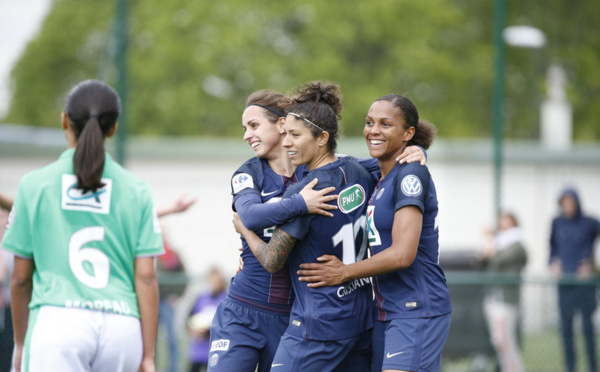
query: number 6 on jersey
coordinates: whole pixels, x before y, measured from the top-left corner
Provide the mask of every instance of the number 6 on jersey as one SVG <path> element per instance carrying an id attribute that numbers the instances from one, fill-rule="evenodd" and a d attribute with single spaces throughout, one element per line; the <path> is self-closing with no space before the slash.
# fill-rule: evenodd
<path id="1" fill-rule="evenodd" d="M 85 244 L 94 241 L 104 241 L 105 231 L 104 227 L 97 226 L 95 227 L 89 227 L 79 230 L 72 235 L 69 244 L 69 265 L 73 273 L 78 280 L 89 287 L 99 289 L 106 287 L 108 283 L 110 271 L 110 266 L 108 258 L 103 252 L 96 248 L 84 247 Z M 88 273 L 84 267 L 84 262 L 88 262 L 91 267 L 92 274 Z"/>

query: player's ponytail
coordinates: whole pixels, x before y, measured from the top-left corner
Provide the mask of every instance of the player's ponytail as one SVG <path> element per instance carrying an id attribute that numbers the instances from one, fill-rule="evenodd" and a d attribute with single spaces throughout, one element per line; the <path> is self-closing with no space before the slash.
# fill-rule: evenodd
<path id="1" fill-rule="evenodd" d="M 311 128 L 311 132 L 315 138 L 323 131 L 329 132 L 329 140 L 327 145 L 330 152 L 335 152 L 337 145 L 337 139 L 339 135 L 339 127 L 338 122 L 341 118 L 342 103 L 338 85 L 334 84 L 327 84 L 317 81 L 308 84 L 297 89 L 296 94 L 291 105 L 288 107 L 287 112 L 299 115 L 308 121 L 307 126 Z"/>
<path id="2" fill-rule="evenodd" d="M 95 80 L 87 80 L 80 83 L 73 88 L 67 97 L 65 111 L 74 134 L 77 140 L 77 144 L 73 160 L 73 169 L 78 181 L 78 188 L 85 190 L 94 190 L 103 186 L 101 179 L 105 161 L 104 139 L 116 123 L 121 109 L 120 99 L 115 91 L 109 86 L 102 82 Z"/>
<path id="3" fill-rule="evenodd" d="M 253 92 L 248 98 L 246 102 L 246 107 L 253 106 L 259 106 L 265 110 L 265 115 L 270 122 L 275 123 L 282 117 L 286 116 L 286 109 L 292 102 L 291 98 L 279 92 L 273 90 L 265 89 Z"/>
<path id="4" fill-rule="evenodd" d="M 419 115 L 416 107 L 411 100 L 406 97 L 396 94 L 389 94 L 379 98 L 375 101 L 387 101 L 391 103 L 399 110 L 401 115 L 404 119 L 406 124 L 406 128 L 415 127 L 415 133 L 412 139 L 408 143 L 408 145 L 417 145 L 423 147 L 424 149 L 428 149 L 433 141 L 434 138 L 437 131 L 436 127 L 431 123 L 425 121 L 419 120 Z"/>
<path id="5" fill-rule="evenodd" d="M 425 149 L 428 149 L 433 141 L 437 132 L 435 125 L 427 121 L 419 120 L 417 125 L 415 128 L 415 133 L 412 139 L 408 143 L 409 146 L 414 145 L 420 146 Z"/>

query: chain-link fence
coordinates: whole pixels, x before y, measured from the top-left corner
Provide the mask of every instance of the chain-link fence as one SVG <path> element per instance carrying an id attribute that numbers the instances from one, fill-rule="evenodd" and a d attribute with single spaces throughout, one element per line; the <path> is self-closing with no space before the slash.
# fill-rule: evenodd
<path id="1" fill-rule="evenodd" d="M 453 307 L 452 323 L 449 336 L 443 353 L 443 370 L 447 372 L 458 371 L 501 371 L 496 351 L 491 340 L 490 315 L 486 308 L 486 301 L 495 295 L 498 288 L 515 292 L 517 300 L 515 310 L 516 343 L 525 371 L 563 371 L 568 370 L 566 366 L 561 331 L 561 316 L 558 292 L 559 287 L 575 293 L 583 293 L 591 297 L 584 301 L 573 301 L 579 304 L 583 303 L 590 304 L 595 303 L 600 276 L 594 274 L 584 279 L 566 275 L 558 280 L 549 276 L 502 274 L 494 274 L 478 271 L 475 258 L 471 255 L 452 255 L 442 263 L 446 274 Z M 573 326 L 575 351 L 576 371 L 590 371 L 584 333 L 581 311 L 575 311 Z M 600 355 L 600 337 L 595 335 L 595 356 Z M 592 310 L 592 325 L 600 323 L 600 315 Z M 506 347 L 506 340 L 500 340 L 500 347 Z"/>
<path id="2" fill-rule="evenodd" d="M 491 289 L 500 285 L 516 288 L 520 293 L 520 300 L 518 316 L 518 337 L 523 364 L 526 371 L 565 371 L 557 290 L 558 282 L 548 277 L 501 275 L 492 275 L 477 271 L 465 271 L 465 259 L 461 263 L 446 263 L 445 267 L 453 308 L 452 322 L 449 336 L 444 350 L 442 370 L 446 372 L 463 371 L 494 371 L 498 370 L 495 350 L 490 340 L 490 334 L 484 310 L 484 301 Z M 0 335 L 0 372 L 8 371 L 12 350 L 12 335 L 8 335 L 10 317 L 6 317 Z M 577 371 L 589 371 L 580 316 L 576 316 L 574 325 Z M 184 321 L 177 322 L 179 346 L 178 359 L 181 372 L 187 370 L 186 352 L 188 339 Z M 168 357 L 166 332 L 160 331 L 157 352 L 158 357 L 157 366 L 159 371 L 167 371 Z M 189 279 L 179 274 L 162 275 L 160 280 L 169 285 L 180 283 L 202 286 L 202 278 Z M 575 287 L 600 283 L 599 277 L 592 277 L 585 281 L 572 278 L 562 278 L 561 283 Z M 180 301 L 177 311 L 184 319 L 188 312 L 190 301 Z M 596 355 L 600 355 L 600 337 L 596 336 Z M 597 326 L 600 322 L 600 312 L 596 312 L 594 321 Z M 464 269 L 459 271 L 450 269 L 451 266 Z M 185 295 L 193 299 L 193 292 Z"/>

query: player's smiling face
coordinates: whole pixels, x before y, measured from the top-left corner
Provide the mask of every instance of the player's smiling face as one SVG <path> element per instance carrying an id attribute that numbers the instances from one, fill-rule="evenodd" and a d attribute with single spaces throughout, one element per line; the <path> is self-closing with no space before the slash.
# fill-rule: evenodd
<path id="1" fill-rule="evenodd" d="M 414 127 L 406 128 L 406 123 L 399 109 L 390 102 L 384 100 L 373 103 L 368 113 L 363 133 L 371 156 L 380 160 L 395 159 L 405 149 L 407 142 L 414 136 Z"/>
<path id="2" fill-rule="evenodd" d="M 286 132 L 286 136 L 283 142 L 283 146 L 287 151 L 292 164 L 296 166 L 303 164 L 307 164 L 308 168 L 312 170 L 311 164 L 319 159 L 322 151 L 322 146 L 319 146 L 318 138 L 314 137 L 310 129 L 303 120 L 291 115 L 288 115 L 284 126 Z"/>
<path id="3" fill-rule="evenodd" d="M 248 106 L 245 110 L 242 116 L 242 125 L 244 129 L 244 134 L 243 138 L 253 149 L 257 157 L 269 159 L 279 157 L 281 153 L 281 146 L 282 136 L 280 132 L 281 126 L 283 119 L 276 123 L 271 122 L 265 115 L 265 110 L 258 106 Z"/>

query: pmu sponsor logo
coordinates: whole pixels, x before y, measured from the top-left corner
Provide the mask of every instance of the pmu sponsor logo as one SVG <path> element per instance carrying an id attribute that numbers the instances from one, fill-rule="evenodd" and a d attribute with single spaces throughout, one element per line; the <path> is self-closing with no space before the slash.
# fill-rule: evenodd
<path id="1" fill-rule="evenodd" d="M 212 342 L 210 352 L 217 351 L 227 351 L 229 347 L 230 343 L 230 340 L 226 339 L 219 339 L 221 340 L 216 340 Z"/>
<path id="2" fill-rule="evenodd" d="M 128 315 L 132 313 L 128 303 L 123 300 L 66 300 L 65 307 L 74 308 L 89 309 Z"/>
<path id="3" fill-rule="evenodd" d="M 356 184 L 347 188 L 340 193 L 338 197 L 338 207 L 343 213 L 347 214 L 353 211 L 359 207 L 364 203 L 365 199 L 365 192 L 362 186 L 358 184 Z"/>
<path id="4" fill-rule="evenodd" d="M 337 294 L 339 298 L 341 298 L 350 294 L 364 286 L 371 283 L 370 278 L 363 278 L 361 279 L 357 279 L 350 282 L 344 286 L 339 287 L 337 291 Z"/>

